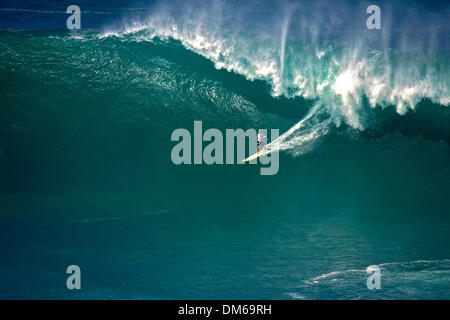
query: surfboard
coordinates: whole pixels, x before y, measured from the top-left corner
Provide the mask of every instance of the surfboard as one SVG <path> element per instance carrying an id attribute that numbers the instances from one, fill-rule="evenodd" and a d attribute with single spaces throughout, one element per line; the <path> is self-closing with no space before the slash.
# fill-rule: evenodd
<path id="1" fill-rule="evenodd" d="M 264 149 L 259 152 L 256 153 L 241 161 L 243 163 L 251 161 L 258 158 L 259 157 L 269 153 L 271 148 L 266 146 Z"/>

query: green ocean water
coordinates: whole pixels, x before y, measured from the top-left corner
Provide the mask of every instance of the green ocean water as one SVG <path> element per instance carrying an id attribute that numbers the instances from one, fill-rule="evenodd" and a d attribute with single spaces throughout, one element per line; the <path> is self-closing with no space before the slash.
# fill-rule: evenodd
<path id="1" fill-rule="evenodd" d="M 0 289 L 0 299 L 14 298 L 227 299 L 450 299 L 450 252 L 447 244 L 450 236 L 450 112 L 448 108 L 448 52 L 441 52 L 424 66 L 417 54 L 392 54 L 389 66 L 394 67 L 389 88 L 373 94 L 384 63 L 368 69 L 349 62 L 336 65 L 333 61 L 346 58 L 346 49 L 338 46 L 325 52 L 325 59 L 319 61 L 313 49 L 304 49 L 304 60 L 295 55 L 295 43 L 288 44 L 280 80 L 275 72 L 263 74 L 255 59 L 238 59 L 236 64 L 230 64 L 233 55 L 218 57 L 180 36 L 160 36 L 140 31 L 119 35 L 38 31 L 0 32 Z M 178 127 L 192 131 L 194 121 L 201 120 L 204 128 L 278 128 L 282 134 L 302 120 L 315 105 L 319 111 L 289 137 L 279 154 L 279 173 L 272 176 L 260 176 L 260 165 L 174 165 L 169 156 L 174 145 L 169 136 Z M 66 287 L 66 268 L 73 263 L 82 269 L 82 290 L 69 291 Z M 382 274 L 382 290 L 368 290 L 366 267 L 379 264 Z M 379 51 L 370 51 L 367 62 L 381 59 Z M 310 72 L 313 78 L 298 78 L 297 69 Z M 341 87 L 332 83 L 347 83 L 349 73 L 353 85 Z M 339 97 L 345 98 L 350 108 L 341 107 Z"/>

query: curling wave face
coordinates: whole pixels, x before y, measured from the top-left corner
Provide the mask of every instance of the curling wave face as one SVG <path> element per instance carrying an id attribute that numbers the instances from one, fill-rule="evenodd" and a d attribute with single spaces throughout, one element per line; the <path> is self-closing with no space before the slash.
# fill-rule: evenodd
<path id="1" fill-rule="evenodd" d="M 386 3 L 381 30 L 366 30 L 365 25 L 365 3 L 355 7 L 345 2 L 332 5 L 320 1 L 312 5 L 301 2 L 272 3 L 263 7 L 257 2 L 246 5 L 221 1 L 215 1 L 206 5 L 194 1 L 174 6 L 158 5 L 147 15 L 127 19 L 119 25 L 108 27 L 100 37 L 116 36 L 135 41 L 151 41 L 156 38 L 178 40 L 187 48 L 212 61 L 217 69 L 224 69 L 244 76 L 249 80 L 263 80 L 270 84 L 272 96 L 313 100 L 320 106 L 314 109 L 322 117 L 324 113 L 328 115 L 326 122 L 321 121 L 320 126 L 310 123 L 311 133 L 291 132 L 280 139 L 286 141 L 279 149 L 288 149 L 309 137 L 321 135 L 324 126 L 344 124 L 356 129 L 363 130 L 371 126 L 372 110 L 378 108 L 394 107 L 398 115 L 404 115 L 425 99 L 442 106 L 448 106 L 450 102 L 450 63 L 448 45 L 445 34 L 448 28 L 435 8 L 423 8 L 420 29 L 411 22 L 419 4 L 412 1 L 403 5 L 401 18 L 392 19 L 400 9 L 393 3 Z M 350 11 L 355 14 L 354 22 L 343 21 L 341 17 Z M 303 127 L 306 121 L 303 120 L 294 127 Z M 409 5 L 414 6 L 414 10 L 405 10 Z M 255 7 L 261 9 L 255 14 Z M 314 115 L 310 119 L 318 120 Z"/>

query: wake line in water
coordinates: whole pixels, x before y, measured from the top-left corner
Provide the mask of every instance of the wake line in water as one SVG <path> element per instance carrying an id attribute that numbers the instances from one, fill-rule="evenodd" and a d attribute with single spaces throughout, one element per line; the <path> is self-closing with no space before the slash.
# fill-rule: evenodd
<path id="1" fill-rule="evenodd" d="M 320 103 L 316 103 L 313 107 L 303 119 L 293 126 L 287 131 L 269 144 L 270 151 L 266 154 L 276 151 L 295 149 L 294 154 L 298 155 L 308 150 L 304 146 L 316 140 L 328 132 L 329 125 L 332 123 L 331 118 L 321 121 L 315 121 L 317 120 L 316 116 L 320 114 L 324 107 Z"/>

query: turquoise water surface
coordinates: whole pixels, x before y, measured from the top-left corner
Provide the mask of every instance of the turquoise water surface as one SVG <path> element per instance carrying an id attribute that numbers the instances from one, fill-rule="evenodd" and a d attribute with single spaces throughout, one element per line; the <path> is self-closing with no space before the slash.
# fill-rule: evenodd
<path id="1" fill-rule="evenodd" d="M 243 9 L 232 2 L 220 1 L 188 11 L 174 5 L 137 6 L 139 15 L 122 3 L 118 11 L 93 6 L 85 24 L 91 27 L 75 32 L 65 31 L 65 9 L 49 4 L 41 9 L 21 4 L 38 18 L 44 9 L 49 17 L 42 26 L 28 16 L 23 28 L 17 27 L 24 12 L 12 3 L 0 10 L 5 17 L 0 35 L 0 299 L 416 299 L 450 299 L 450 139 L 448 27 L 442 22 L 449 7 L 440 3 L 423 8 L 423 24 L 415 30 L 416 42 L 406 41 L 412 35 L 401 30 L 414 30 L 414 14 L 421 5 L 412 2 L 402 19 L 393 21 L 401 28 L 373 36 L 365 28 L 365 10 L 349 2 L 334 13 L 363 12 L 353 20 L 326 19 L 330 11 L 320 11 L 320 28 L 303 24 L 310 10 L 296 1 L 273 14 L 271 5 Z M 193 132 L 194 121 L 202 121 L 204 128 L 280 129 L 280 135 L 294 127 L 279 146 L 279 172 L 275 175 L 260 175 L 260 165 L 174 165 L 171 160 L 172 131 L 181 127 Z M 66 289 L 66 267 L 75 264 L 82 270 L 82 290 Z M 381 271 L 381 290 L 368 290 L 366 267 L 377 264 Z M 92 17 L 102 10 L 102 21 Z M 433 28 L 434 38 L 426 33 Z M 361 20 L 362 30 L 355 28 Z"/>

